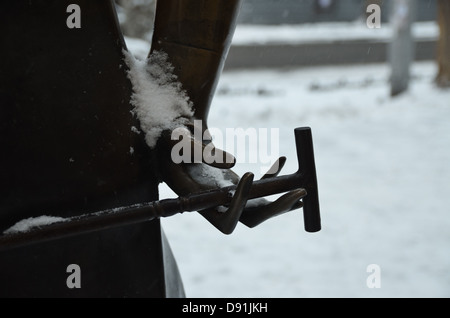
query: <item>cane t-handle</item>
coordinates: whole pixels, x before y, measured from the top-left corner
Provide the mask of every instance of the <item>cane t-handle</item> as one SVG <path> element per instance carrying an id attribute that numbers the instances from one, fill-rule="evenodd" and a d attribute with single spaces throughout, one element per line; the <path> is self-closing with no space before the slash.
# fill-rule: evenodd
<path id="1" fill-rule="evenodd" d="M 302 200 L 303 204 L 304 224 L 306 232 L 317 232 L 321 230 L 321 223 L 317 180 L 312 135 L 311 128 L 307 127 L 303 127 L 294 129 L 296 145 L 297 157 L 299 168 L 294 174 L 280 176 L 259 180 L 254 182 L 250 191 L 249 199 L 257 198 L 290 191 L 297 189 L 306 189 L 306 194 Z"/>
<path id="2" fill-rule="evenodd" d="M 297 157 L 299 165 L 299 169 L 297 173 L 299 177 L 299 182 L 308 194 L 303 198 L 303 209 L 305 230 L 309 232 L 316 232 L 321 230 L 321 223 L 317 180 L 313 145 L 311 129 L 308 127 L 304 128 L 299 128 L 295 129 L 295 134 Z"/>

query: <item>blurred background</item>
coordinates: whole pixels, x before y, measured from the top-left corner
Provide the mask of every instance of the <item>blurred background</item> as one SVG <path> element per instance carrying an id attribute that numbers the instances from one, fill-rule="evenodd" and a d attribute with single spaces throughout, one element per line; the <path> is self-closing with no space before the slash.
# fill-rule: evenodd
<path id="1" fill-rule="evenodd" d="M 295 127 L 310 126 L 313 132 L 323 227 L 322 231 L 314 234 L 304 233 L 301 209 L 272 219 L 251 230 L 240 224 L 231 236 L 223 236 L 196 212 L 161 220 L 178 264 L 188 297 L 450 297 L 450 97 L 450 21 L 450 2 L 445 0 L 393 1 L 320 0 L 244 0 L 233 41 L 211 108 L 208 125 L 224 131 L 228 128 L 274 128 L 279 130 L 279 153 L 289 159 L 282 174 L 293 173 L 297 168 L 293 131 Z M 119 18 L 129 50 L 141 59 L 149 53 L 155 7 L 155 0 L 117 0 Z M 259 164 L 243 162 L 232 169 L 240 175 L 250 170 L 260 177 Z M 163 183 L 160 188 L 160 199 L 177 196 Z M 370 4 L 380 5 L 379 21 L 375 11 L 366 12 Z M 375 276 L 379 284 L 372 284 Z"/>

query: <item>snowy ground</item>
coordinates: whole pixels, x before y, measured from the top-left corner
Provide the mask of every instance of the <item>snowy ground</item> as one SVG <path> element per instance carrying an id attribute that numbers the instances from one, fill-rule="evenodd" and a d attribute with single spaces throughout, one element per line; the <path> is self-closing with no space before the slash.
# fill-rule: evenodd
<path id="1" fill-rule="evenodd" d="M 291 45 L 309 43 L 314 43 L 326 41 L 341 41 L 360 40 L 387 41 L 392 38 L 394 31 L 392 25 L 388 23 L 383 23 L 379 29 L 369 29 L 364 21 L 358 20 L 353 22 L 339 22 L 317 23 L 295 25 L 262 25 L 238 24 L 233 39 L 233 45 L 246 45 L 253 44 L 257 45 L 278 44 L 287 44 Z M 435 21 L 415 22 L 412 28 L 413 36 L 417 39 L 436 39 L 439 35 L 439 27 Z"/>
<path id="2" fill-rule="evenodd" d="M 301 210 L 272 219 L 254 229 L 249 229 L 240 223 L 232 236 L 222 235 L 197 213 L 179 215 L 162 221 L 164 230 L 175 254 L 188 297 L 450 297 L 450 93 L 437 90 L 431 82 L 436 72 L 434 62 L 414 64 L 412 85 L 408 93 L 395 99 L 389 97 L 389 68 L 385 65 L 372 65 L 285 70 L 236 71 L 223 73 L 210 113 L 209 125 L 220 129 L 257 127 L 280 128 L 280 154 L 289 158 L 283 173 L 293 173 L 297 167 L 292 129 L 302 126 L 310 126 L 313 132 L 318 178 L 323 230 L 315 235 L 304 232 Z M 369 264 L 378 264 L 381 270 L 381 289 L 368 289 L 366 282 L 370 274 L 366 271 Z M 232 169 L 241 175 L 249 170 L 260 176 L 258 164 L 241 164 Z M 173 193 L 163 184 L 160 189 L 160 198 L 174 197 Z"/>
<path id="3" fill-rule="evenodd" d="M 222 235 L 197 213 L 189 213 L 162 220 L 164 230 L 175 254 L 188 297 L 289 297 L 450 297 L 450 93 L 435 88 L 432 82 L 437 70 L 433 61 L 413 64 L 413 78 L 409 92 L 392 100 L 389 95 L 389 68 L 386 64 L 282 70 L 244 70 L 223 73 L 210 111 L 209 126 L 221 129 L 232 128 L 279 128 L 279 152 L 288 158 L 283 174 L 293 173 L 297 168 L 293 131 L 295 127 L 308 126 L 313 130 L 323 230 L 315 235 L 304 232 L 301 210 L 272 219 L 254 229 L 249 229 L 240 223 L 232 236 Z M 268 43 L 275 39 L 289 43 L 302 39 L 369 38 L 389 38 L 389 28 L 370 30 L 364 27 L 343 28 L 322 24 L 300 28 L 283 26 L 272 29 L 239 25 L 232 43 Z M 369 264 L 377 264 L 381 270 L 381 289 L 371 289 L 366 285 Z M 149 43 L 126 38 L 128 47 L 138 56 L 147 56 Z M 416 37 L 436 37 L 436 24 L 422 23 L 415 26 Z M 261 176 L 259 164 L 239 163 L 233 170 L 241 175 L 247 171 L 255 172 L 256 178 Z M 160 185 L 160 199 L 176 196 L 166 185 Z"/>

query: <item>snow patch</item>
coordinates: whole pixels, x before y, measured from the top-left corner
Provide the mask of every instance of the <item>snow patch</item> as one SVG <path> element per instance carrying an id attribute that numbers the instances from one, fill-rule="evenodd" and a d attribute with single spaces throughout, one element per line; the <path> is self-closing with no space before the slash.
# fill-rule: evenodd
<path id="1" fill-rule="evenodd" d="M 129 67 L 128 76 L 133 86 L 133 93 L 131 98 L 131 102 L 134 107 L 133 112 L 140 121 L 141 130 L 145 133 L 145 139 L 147 144 L 150 148 L 154 148 L 161 134 L 165 130 L 172 130 L 185 124 L 187 118 L 193 115 L 192 103 L 173 73 L 173 67 L 168 60 L 168 56 L 165 52 L 157 51 L 153 52 L 147 59 L 141 60 L 134 57 L 131 53 L 124 51 L 125 61 Z"/>
<path id="2" fill-rule="evenodd" d="M 131 129 L 131 131 L 137 134 L 140 134 L 140 131 L 138 130 L 139 129 L 134 126 L 132 126 Z"/>
<path id="3" fill-rule="evenodd" d="M 219 188 L 231 186 L 235 184 L 230 180 L 226 179 L 224 174 L 226 171 L 222 169 L 212 167 L 205 164 L 195 164 L 188 167 L 190 171 L 190 175 L 195 179 L 195 181 L 201 184 L 205 184 L 210 185 L 214 187 L 221 187 Z"/>
<path id="4" fill-rule="evenodd" d="M 32 217 L 27 219 L 21 220 L 11 227 L 3 232 L 3 234 L 10 234 L 27 232 L 36 227 L 39 227 L 49 225 L 55 223 L 61 222 L 65 222 L 69 220 L 61 217 L 48 216 L 44 215 L 42 216 L 36 217 Z"/>
<path id="5" fill-rule="evenodd" d="M 146 41 L 141 39 L 124 36 L 124 37 L 128 51 L 132 52 L 135 57 L 140 59 L 141 60 L 145 60 L 147 57 L 151 46 L 149 41 Z"/>
<path id="6" fill-rule="evenodd" d="M 247 201 L 246 208 L 254 208 L 264 206 L 268 204 L 268 201 L 264 198 L 256 198 Z"/>

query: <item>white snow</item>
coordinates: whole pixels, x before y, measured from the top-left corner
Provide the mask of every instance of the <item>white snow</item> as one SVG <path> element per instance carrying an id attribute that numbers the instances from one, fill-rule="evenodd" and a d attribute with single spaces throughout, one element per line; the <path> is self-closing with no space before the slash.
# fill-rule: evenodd
<path id="1" fill-rule="evenodd" d="M 148 59 L 141 60 L 124 50 L 125 60 L 130 69 L 128 74 L 133 86 L 133 93 L 131 102 L 134 107 L 133 111 L 136 115 L 140 122 L 140 128 L 144 131 L 146 141 L 149 147 L 153 148 L 161 134 L 165 130 L 170 130 L 182 126 L 186 117 L 193 116 L 192 104 L 173 72 L 173 68 L 166 53 L 156 51 L 151 54 Z"/>
<path id="2" fill-rule="evenodd" d="M 252 199 L 247 201 L 246 207 L 251 208 L 262 206 L 266 205 L 268 202 L 266 199 L 262 198 L 255 198 L 257 199 Z"/>
<path id="3" fill-rule="evenodd" d="M 60 222 L 65 222 L 69 220 L 61 217 L 49 216 L 44 215 L 39 217 L 29 218 L 25 219 L 18 222 L 14 225 L 8 229 L 3 232 L 3 234 L 10 234 L 27 232 L 33 229 L 33 228 L 40 227 Z"/>
<path id="4" fill-rule="evenodd" d="M 150 43 L 151 42 L 140 39 L 133 38 L 126 36 L 124 36 L 125 42 L 127 46 L 128 51 L 132 53 L 135 58 L 139 60 L 145 60 L 150 52 Z"/>
<path id="5" fill-rule="evenodd" d="M 244 70 L 223 73 L 211 108 L 208 125 L 224 130 L 228 127 L 276 127 L 280 129 L 280 153 L 289 159 L 280 175 L 293 173 L 297 168 L 293 129 L 300 126 L 310 126 L 313 132 L 323 230 L 314 234 L 306 233 L 303 228 L 302 209 L 269 220 L 252 230 L 239 223 L 233 235 L 224 236 L 197 213 L 188 213 L 161 220 L 177 261 L 188 297 L 450 297 L 450 92 L 437 89 L 432 82 L 437 70 L 434 62 L 414 63 L 411 87 L 407 93 L 394 99 L 389 96 L 389 69 L 386 64 L 283 70 Z M 381 289 L 367 288 L 368 266 L 378 264 L 381 270 Z M 240 175 L 248 171 L 259 171 L 258 164 L 237 164 L 233 170 Z M 160 198 L 175 197 L 174 193 L 164 183 L 160 188 Z M 258 94 L 262 89 L 267 94 Z"/>
<path id="6" fill-rule="evenodd" d="M 140 39 L 124 36 L 124 37 L 126 44 L 128 50 L 133 53 L 134 56 L 140 60 L 144 60 L 148 57 L 150 50 L 151 45 L 149 41 L 147 41 Z"/>
<path id="7" fill-rule="evenodd" d="M 372 29 L 368 28 L 365 22 L 359 20 L 354 22 L 336 22 L 312 24 L 284 25 L 264 25 L 238 24 L 233 37 L 233 45 L 260 45 L 287 44 L 291 45 L 295 44 L 355 40 L 365 40 L 388 41 L 392 38 L 393 32 L 393 28 L 391 24 L 385 23 L 378 29 Z M 417 39 L 436 39 L 439 34 L 439 29 L 436 22 L 432 21 L 430 22 L 417 22 L 413 24 L 413 36 Z"/>
<path id="8" fill-rule="evenodd" d="M 137 134 L 140 134 L 140 132 L 138 128 L 134 126 L 132 126 L 131 129 L 131 131 Z"/>
<path id="9" fill-rule="evenodd" d="M 202 184 L 206 184 L 210 185 L 214 187 L 223 187 L 232 186 L 235 184 L 230 180 L 226 179 L 222 169 L 217 168 L 209 166 L 205 164 L 194 164 L 189 167 L 189 174 L 198 182 Z"/>

